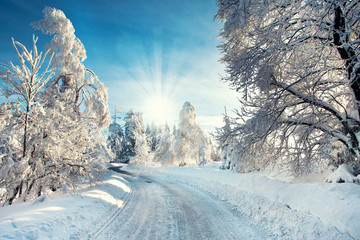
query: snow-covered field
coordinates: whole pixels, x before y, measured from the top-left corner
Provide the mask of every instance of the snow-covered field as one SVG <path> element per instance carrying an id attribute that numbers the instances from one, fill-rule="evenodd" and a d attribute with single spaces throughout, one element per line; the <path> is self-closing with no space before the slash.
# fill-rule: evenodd
<path id="1" fill-rule="evenodd" d="M 176 183 L 188 185 L 193 189 L 197 189 L 210 198 L 221 201 L 230 208 L 246 217 L 268 232 L 268 239 L 360 239 L 360 185 L 348 183 L 338 184 L 321 182 L 315 183 L 293 183 L 272 179 L 258 173 L 242 174 L 236 174 L 228 171 L 220 170 L 217 164 L 204 167 L 190 168 L 169 168 L 134 166 L 124 166 L 123 169 L 133 174 L 133 179 L 151 179 L 169 183 L 175 187 Z M 55 195 L 41 197 L 32 202 L 17 204 L 0 208 L 0 239 L 101 239 L 106 228 L 119 221 L 126 214 L 121 210 L 128 208 L 127 202 L 135 201 L 136 197 L 130 197 L 136 185 L 128 181 L 130 177 L 109 171 L 104 182 L 94 186 L 87 187 L 75 194 Z M 142 212 L 132 214 L 140 216 L 134 219 L 142 218 Z M 152 189 L 159 189 L 162 188 L 159 184 Z M 231 239 L 229 236 L 223 239 Z"/>

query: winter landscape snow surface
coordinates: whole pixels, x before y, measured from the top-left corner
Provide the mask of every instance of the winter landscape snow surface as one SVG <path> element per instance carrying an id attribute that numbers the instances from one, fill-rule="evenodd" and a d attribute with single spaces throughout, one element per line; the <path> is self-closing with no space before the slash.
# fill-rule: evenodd
<path id="1" fill-rule="evenodd" d="M 0 208 L 0 239 L 360 239 L 359 215 L 360 193 L 358 184 L 338 184 L 321 182 L 315 183 L 294 183 L 272 179 L 259 173 L 237 174 L 219 169 L 218 163 L 204 167 L 171 168 L 136 166 L 122 166 L 123 173 L 108 171 L 105 181 L 93 186 L 87 186 L 73 194 L 42 196 L 31 202 L 14 204 Z"/>

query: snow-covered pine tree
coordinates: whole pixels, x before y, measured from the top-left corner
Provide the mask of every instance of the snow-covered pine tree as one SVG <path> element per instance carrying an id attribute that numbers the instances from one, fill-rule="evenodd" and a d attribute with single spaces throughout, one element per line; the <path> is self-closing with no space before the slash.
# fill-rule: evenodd
<path id="1" fill-rule="evenodd" d="M 151 151 L 156 151 L 157 146 L 159 143 L 161 136 L 161 132 L 158 126 L 156 126 L 155 122 L 152 122 L 151 125 L 150 129 L 151 141 Z"/>
<path id="2" fill-rule="evenodd" d="M 152 140 L 151 130 L 149 124 L 147 124 L 146 127 L 145 134 L 146 136 L 146 140 L 151 152 L 153 151 L 152 148 L 153 141 Z"/>
<path id="3" fill-rule="evenodd" d="M 108 134 L 107 143 L 108 148 L 110 148 L 112 153 L 114 153 L 114 157 L 113 162 L 121 162 L 122 160 L 123 147 L 124 137 L 124 132 L 120 124 L 116 123 L 117 119 L 121 119 L 120 114 L 120 108 L 119 106 L 115 106 L 114 110 L 114 114 L 112 115 L 113 121 L 109 126 L 109 130 Z"/>
<path id="4" fill-rule="evenodd" d="M 115 160 L 114 158 L 113 162 L 122 162 L 123 145 L 124 137 L 124 133 L 122 128 L 119 123 L 113 122 L 109 125 L 109 133 L 107 141 L 108 142 L 108 146 L 115 155 Z"/>
<path id="5" fill-rule="evenodd" d="M 108 98 L 107 89 L 97 77 L 94 72 L 84 66 L 83 61 L 87 58 L 85 49 L 81 41 L 76 37 L 74 28 L 70 20 L 66 18 L 65 14 L 60 10 L 54 8 L 46 7 L 43 12 L 45 17 L 41 20 L 32 24 L 37 29 L 42 30 L 43 33 L 53 35 L 53 37 L 49 45 L 47 46 L 49 51 L 55 53 L 51 66 L 54 71 L 58 72 L 51 84 L 59 86 L 61 92 L 69 91 L 74 96 L 72 100 L 68 99 L 73 102 L 73 107 L 78 114 L 78 118 L 85 118 L 88 122 L 96 127 L 101 131 L 103 126 L 107 126 L 111 123 L 109 110 L 107 102 Z"/>
<path id="6" fill-rule="evenodd" d="M 225 110 L 225 114 L 223 118 L 225 124 L 222 128 L 217 128 L 215 134 L 214 134 L 216 141 L 217 141 L 219 150 L 220 150 L 221 154 L 222 169 L 232 169 L 233 164 L 231 162 L 231 155 L 234 145 L 235 138 L 233 136 L 231 127 L 230 123 L 230 119 Z"/>
<path id="7" fill-rule="evenodd" d="M 176 136 L 173 151 L 174 149 L 175 160 L 174 164 L 180 166 L 196 166 L 208 163 L 212 160 L 211 157 L 214 152 L 213 146 L 211 145 L 209 137 L 205 133 L 199 126 L 195 121 L 196 116 L 195 109 L 189 102 L 185 102 L 179 116 L 179 123 L 178 132 Z"/>
<path id="8" fill-rule="evenodd" d="M 124 119 L 125 123 L 124 127 L 125 129 L 125 135 L 123 149 L 123 156 L 124 162 L 129 162 L 133 160 L 137 162 L 142 162 L 147 161 L 147 158 L 150 151 L 150 147 L 147 140 L 144 127 L 142 113 L 135 113 L 131 108 L 127 113 Z"/>
<path id="9" fill-rule="evenodd" d="M 122 157 L 122 161 L 128 163 L 132 157 L 133 158 L 135 155 L 135 136 L 134 132 L 137 126 L 136 123 L 136 113 L 132 110 L 134 109 L 130 109 L 126 114 L 124 118 L 124 138 L 123 145 L 122 150 L 123 148 Z"/>
<path id="10" fill-rule="evenodd" d="M 162 134 L 158 136 L 161 136 L 156 147 L 156 149 L 153 161 L 156 163 L 160 163 L 163 166 L 171 166 L 174 164 L 175 156 L 173 149 L 174 143 L 174 137 L 170 131 L 171 130 L 167 127 L 166 126 Z"/>

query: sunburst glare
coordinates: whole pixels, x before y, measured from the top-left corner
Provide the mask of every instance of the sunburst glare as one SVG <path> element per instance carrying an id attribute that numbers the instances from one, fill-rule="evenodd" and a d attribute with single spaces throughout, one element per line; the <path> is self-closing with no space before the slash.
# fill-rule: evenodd
<path id="1" fill-rule="evenodd" d="M 176 115 L 174 103 L 173 104 L 172 100 L 164 96 L 158 95 L 153 95 L 155 96 L 151 96 L 147 99 L 145 101 L 143 109 L 144 113 L 147 117 L 149 119 L 157 123 L 158 124 L 163 124 L 167 123 L 171 124 L 175 120 L 174 118 Z"/>

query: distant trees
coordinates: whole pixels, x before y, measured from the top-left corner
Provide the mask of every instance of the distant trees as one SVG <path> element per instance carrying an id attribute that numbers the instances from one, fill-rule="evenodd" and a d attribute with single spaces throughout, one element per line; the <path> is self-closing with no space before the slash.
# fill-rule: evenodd
<path id="1" fill-rule="evenodd" d="M 33 25 L 54 37 L 45 54 L 39 53 L 36 46 L 37 38 L 33 37 L 33 51 L 28 51 L 26 47 L 12 40 L 20 62 L 19 67 L 10 62 L 11 68 L 7 69 L 0 74 L 4 83 L 0 91 L 9 101 L 0 106 L 0 122 L 3 127 L 0 131 L 1 138 L 0 185 L 0 194 L 1 202 L 10 204 L 17 198 L 24 200 L 33 198 L 45 193 L 70 186 L 82 181 L 91 181 L 102 176 L 104 162 L 107 156 L 103 141 L 100 136 L 102 128 L 110 123 L 107 102 L 107 90 L 94 73 L 85 67 L 82 62 L 86 57 L 85 50 L 80 40 L 76 38 L 73 27 L 62 11 L 51 8 L 44 8 L 44 19 Z M 42 69 L 44 63 L 48 64 Z"/>
<path id="2" fill-rule="evenodd" d="M 128 111 L 124 119 L 124 139 L 121 147 L 122 151 L 121 155 L 120 162 L 140 163 L 150 164 L 157 163 L 166 166 L 196 166 L 208 163 L 217 157 L 210 139 L 195 121 L 196 116 L 194 107 L 189 102 L 185 102 L 179 117 L 179 125 L 177 130 L 175 126 L 172 132 L 167 124 L 163 126 L 157 126 L 153 122 L 150 128 L 149 125 L 145 131 L 141 112 L 137 113 L 132 110 Z M 114 130 L 110 130 L 110 136 L 113 136 Z M 109 137 L 108 141 L 113 142 L 113 137 Z"/>
<path id="3" fill-rule="evenodd" d="M 204 132 L 195 121 L 196 116 L 195 109 L 189 102 L 185 102 L 179 116 L 179 126 L 173 135 L 168 127 L 165 128 L 164 133 L 162 137 L 155 153 L 154 161 L 163 163 L 161 165 L 186 166 L 196 166 L 205 164 L 213 160 L 215 153 L 209 137 Z"/>
<path id="4" fill-rule="evenodd" d="M 149 128 L 147 134 L 145 131 L 142 114 L 138 112 L 134 112 L 131 108 L 126 114 L 124 118 L 124 126 L 123 128 L 118 124 L 114 121 L 109 128 L 108 145 L 111 149 L 116 155 L 116 159 L 113 161 L 118 162 L 128 163 L 131 161 L 146 161 L 147 157 L 151 150 L 151 140 L 148 136 L 151 134 Z"/>
<path id="5" fill-rule="evenodd" d="M 242 95 L 241 101 L 243 108 L 237 112 L 237 118 L 231 121 L 231 130 L 219 132 L 218 139 L 223 142 L 230 137 L 235 140 L 233 151 L 236 156 L 234 164 L 237 171 L 248 171 L 250 165 L 254 170 L 272 164 L 285 166 L 296 175 L 315 170 L 329 163 L 337 165 L 343 163 L 359 165 L 359 145 L 358 134 L 360 125 L 359 118 L 360 82 L 359 46 L 360 20 L 359 13 L 360 5 L 358 1 L 302 1 L 280 0 L 272 1 L 258 0 L 252 1 L 234 0 L 218 0 L 218 11 L 215 18 L 224 23 L 221 35 L 223 42 L 220 48 L 224 55 L 221 61 L 225 64 L 227 74 L 223 79 Z"/>
<path id="6" fill-rule="evenodd" d="M 195 109 L 189 102 L 185 102 L 179 116 L 179 123 L 177 135 L 175 136 L 174 151 L 175 156 L 179 166 L 192 165 L 202 165 L 207 163 L 212 159 L 212 155 L 214 150 L 209 138 L 199 126 L 195 121 L 196 116 Z"/>

